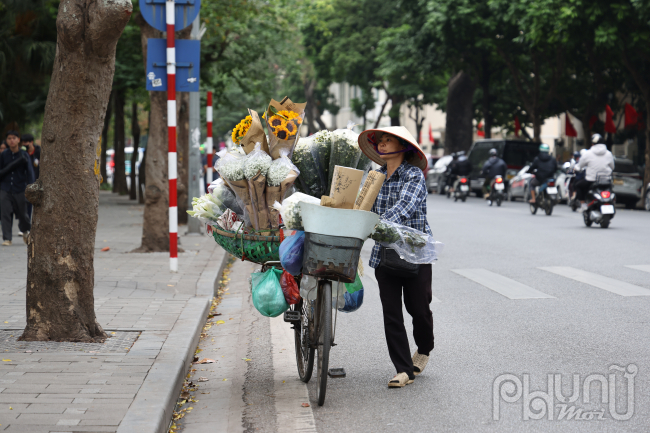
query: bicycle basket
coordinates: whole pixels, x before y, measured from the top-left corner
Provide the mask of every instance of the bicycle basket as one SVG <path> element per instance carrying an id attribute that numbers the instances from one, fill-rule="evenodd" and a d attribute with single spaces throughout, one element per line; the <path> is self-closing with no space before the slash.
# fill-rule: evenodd
<path id="1" fill-rule="evenodd" d="M 280 239 L 278 236 L 266 236 L 250 235 L 227 231 L 212 226 L 212 235 L 216 242 L 228 252 L 238 258 L 261 264 L 271 261 L 280 261 L 279 253 Z"/>
<path id="2" fill-rule="evenodd" d="M 303 274 L 334 280 L 339 280 L 346 283 L 353 283 L 355 280 L 360 254 L 364 241 L 356 238 L 325 235 L 305 232 L 305 246 L 303 258 Z"/>

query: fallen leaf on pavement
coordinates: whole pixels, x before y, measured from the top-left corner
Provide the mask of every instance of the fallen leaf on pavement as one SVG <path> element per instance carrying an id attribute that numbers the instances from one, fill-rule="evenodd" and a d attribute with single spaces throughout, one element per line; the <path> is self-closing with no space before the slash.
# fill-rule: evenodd
<path id="1" fill-rule="evenodd" d="M 225 378 L 224 377 L 223 381 L 227 381 L 229 379 Z"/>
<path id="2" fill-rule="evenodd" d="M 216 361 L 212 359 L 206 358 L 205 358 L 197 362 L 195 363 L 197 364 L 201 364 L 216 363 Z"/>
<path id="3" fill-rule="evenodd" d="M 183 391 L 182 393 L 181 391 L 180 397 L 184 399 L 186 399 L 190 398 L 190 393 L 187 391 Z"/>
<path id="4" fill-rule="evenodd" d="M 105 247 L 100 250 L 103 252 L 105 252 L 110 250 L 110 247 Z"/>
<path id="5" fill-rule="evenodd" d="M 308 403 L 302 403 L 302 405 L 300 406 L 305 407 L 310 407 L 310 404 Z"/>
<path id="6" fill-rule="evenodd" d="M 215 323 L 218 324 L 225 324 L 225 321 L 221 320 L 219 320 Z"/>
<path id="7" fill-rule="evenodd" d="M 11 359 L 2 359 L 3 362 L 11 362 Z"/>
<path id="8" fill-rule="evenodd" d="M 209 379 L 205 377 L 199 377 L 198 382 L 205 382 L 209 381 Z"/>

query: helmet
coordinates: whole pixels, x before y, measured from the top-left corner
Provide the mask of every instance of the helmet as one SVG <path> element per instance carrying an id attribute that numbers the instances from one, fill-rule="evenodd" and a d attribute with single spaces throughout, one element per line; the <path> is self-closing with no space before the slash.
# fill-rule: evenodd
<path id="1" fill-rule="evenodd" d="M 465 155 L 465 151 L 460 151 L 456 153 L 458 154 L 457 155 L 458 157 L 463 156 Z"/>
<path id="2" fill-rule="evenodd" d="M 581 153 L 579 151 L 575 151 L 577 152 L 574 152 L 573 157 L 575 158 L 579 158 L 581 157 Z"/>
<path id="3" fill-rule="evenodd" d="M 491 156 L 496 156 L 498 153 L 496 149 L 495 148 L 491 148 L 493 149 L 490 149 L 489 154 Z"/>
<path id="4" fill-rule="evenodd" d="M 549 146 L 547 144 L 543 143 L 539 146 L 539 151 L 544 153 L 548 153 L 550 150 Z"/>
<path id="5" fill-rule="evenodd" d="M 592 144 L 604 144 L 605 142 L 604 138 L 600 135 L 600 134 L 596 133 L 592 135 L 591 140 Z"/>

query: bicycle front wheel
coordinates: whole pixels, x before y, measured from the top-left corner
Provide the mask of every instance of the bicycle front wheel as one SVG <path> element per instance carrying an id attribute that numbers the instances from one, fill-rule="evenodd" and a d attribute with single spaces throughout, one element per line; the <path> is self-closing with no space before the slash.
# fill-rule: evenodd
<path id="1" fill-rule="evenodd" d="M 317 309 L 319 317 L 318 324 L 317 369 L 317 381 L 318 405 L 322 406 L 325 400 L 328 374 L 329 359 L 329 355 L 331 344 L 332 318 L 332 289 L 330 281 L 324 281 L 318 293 L 317 305 Z"/>
<path id="2" fill-rule="evenodd" d="M 314 360 L 315 349 L 310 345 L 310 331 L 314 326 L 314 316 L 312 310 L 313 303 L 305 299 L 301 299 L 299 303 L 295 305 L 295 310 L 300 312 L 300 322 L 295 324 L 294 333 L 295 346 L 297 366 L 300 379 L 305 383 L 309 382 L 312 375 Z"/>

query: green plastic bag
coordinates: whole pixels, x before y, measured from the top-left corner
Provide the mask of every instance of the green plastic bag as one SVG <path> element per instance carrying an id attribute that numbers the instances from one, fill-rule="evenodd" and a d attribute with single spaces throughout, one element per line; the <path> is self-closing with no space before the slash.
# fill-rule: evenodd
<path id="1" fill-rule="evenodd" d="M 252 295 L 253 303 L 256 309 L 263 315 L 269 317 L 277 317 L 289 308 L 281 288 L 280 281 L 280 277 L 283 271 L 272 268 L 263 273 L 251 273 Z"/>
<path id="2" fill-rule="evenodd" d="M 352 283 L 345 283 L 345 286 L 348 293 L 352 294 L 364 288 L 363 287 L 363 286 L 359 276 L 358 271 L 355 278 L 355 281 Z"/>

